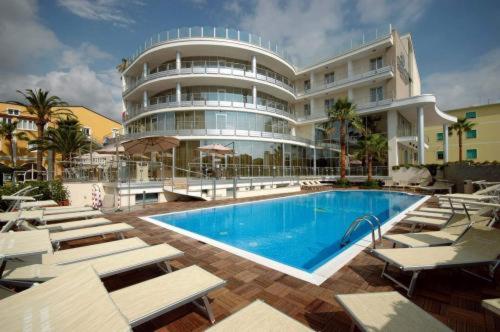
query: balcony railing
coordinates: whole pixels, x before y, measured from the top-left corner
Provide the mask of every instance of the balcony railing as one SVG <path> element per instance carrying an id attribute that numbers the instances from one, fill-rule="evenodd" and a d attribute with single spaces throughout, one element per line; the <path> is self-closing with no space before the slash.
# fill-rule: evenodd
<path id="1" fill-rule="evenodd" d="M 306 96 L 318 92 L 342 86 L 343 85 L 375 76 L 386 73 L 394 72 L 394 67 L 391 65 L 387 65 L 387 66 L 377 69 L 354 75 L 350 77 L 338 80 L 328 83 L 315 86 L 312 88 L 302 92 L 297 92 L 297 97 Z"/>
<path id="2" fill-rule="evenodd" d="M 239 77 L 243 77 L 255 79 L 273 84 L 285 89 L 293 94 L 296 92 L 294 86 L 279 79 L 265 74 L 261 71 L 255 73 L 242 69 L 226 67 L 217 67 L 209 66 L 205 61 L 205 65 L 182 68 L 178 71 L 175 69 L 167 70 L 148 75 L 139 79 L 132 83 L 127 85 L 127 89 L 123 93 L 124 96 L 141 84 L 148 81 L 163 77 L 168 77 L 182 75 L 192 75 L 215 74 L 225 75 Z"/>
<path id="3" fill-rule="evenodd" d="M 160 103 L 140 108 L 130 110 L 128 115 L 127 120 L 146 112 L 167 108 L 188 107 L 211 107 L 232 108 L 230 109 L 238 108 L 242 108 L 254 110 L 263 111 L 268 113 L 280 115 L 291 119 L 296 120 L 295 115 L 284 110 L 265 105 L 256 105 L 252 103 L 237 102 L 229 101 L 223 101 L 195 100 L 183 100 L 180 104 L 176 102 L 172 102 Z"/>

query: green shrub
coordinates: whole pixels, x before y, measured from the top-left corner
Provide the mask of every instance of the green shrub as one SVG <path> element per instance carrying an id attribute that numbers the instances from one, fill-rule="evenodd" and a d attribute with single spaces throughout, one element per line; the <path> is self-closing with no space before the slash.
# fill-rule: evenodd
<path id="1" fill-rule="evenodd" d="M 349 187 L 351 186 L 350 182 L 346 179 L 338 179 L 334 184 L 334 186 L 339 187 L 346 188 L 344 187 Z"/>
<path id="2" fill-rule="evenodd" d="M 369 189 L 376 189 L 381 188 L 382 184 L 382 181 L 378 180 L 371 180 L 373 181 L 368 181 L 364 182 L 359 185 L 360 188 Z"/>
<path id="3" fill-rule="evenodd" d="M 29 185 L 37 189 L 30 191 L 28 195 L 30 196 L 41 195 L 36 197 L 37 200 L 53 200 L 59 203 L 63 201 L 68 199 L 68 193 L 62 182 L 59 180 L 54 180 L 52 181 L 28 181 L 24 183 L 12 184 L 7 184 L 1 187 L 0 188 L 0 195 L 10 195 Z M 8 204 L 0 200 L 0 209 L 5 210 L 8 206 Z"/>

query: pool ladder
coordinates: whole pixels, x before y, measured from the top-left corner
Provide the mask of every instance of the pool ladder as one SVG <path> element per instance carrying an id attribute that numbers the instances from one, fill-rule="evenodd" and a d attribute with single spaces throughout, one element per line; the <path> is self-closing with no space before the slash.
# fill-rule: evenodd
<path id="1" fill-rule="evenodd" d="M 381 224 L 379 218 L 371 214 L 367 214 L 362 216 L 355 219 L 351 224 L 344 235 L 340 243 L 340 246 L 343 247 L 349 243 L 351 235 L 363 222 L 367 222 L 371 228 L 371 232 L 373 247 L 375 250 L 376 246 L 375 231 L 375 227 L 374 223 L 375 221 L 378 231 L 379 241 L 383 240 L 382 239 L 381 230 Z"/>

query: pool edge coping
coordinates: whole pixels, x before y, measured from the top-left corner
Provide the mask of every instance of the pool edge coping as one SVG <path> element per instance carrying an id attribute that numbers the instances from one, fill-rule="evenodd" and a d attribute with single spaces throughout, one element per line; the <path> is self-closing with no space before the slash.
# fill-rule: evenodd
<path id="1" fill-rule="evenodd" d="M 162 215 L 183 213 L 225 207 L 233 205 L 239 205 L 281 199 L 285 199 L 290 197 L 303 196 L 335 191 L 360 191 L 352 189 L 353 190 L 328 190 L 311 193 L 307 193 L 282 197 L 277 197 L 246 202 L 223 204 L 216 206 L 164 213 L 146 216 L 138 217 L 140 219 L 158 226 L 213 246 L 277 271 L 319 286 L 349 262 L 361 252 L 371 245 L 371 233 L 360 239 L 348 248 L 326 262 L 316 269 L 313 273 L 307 272 L 279 262 L 224 243 L 207 237 L 154 219 L 154 217 Z M 411 211 L 432 197 L 429 195 L 423 195 L 423 197 L 395 216 L 383 224 L 381 228 L 382 236 L 388 231 L 397 223 L 402 220 L 407 212 Z M 383 190 L 363 190 L 366 191 L 371 191 L 392 192 Z M 401 192 L 396 192 L 410 195 L 416 195 L 416 194 Z"/>

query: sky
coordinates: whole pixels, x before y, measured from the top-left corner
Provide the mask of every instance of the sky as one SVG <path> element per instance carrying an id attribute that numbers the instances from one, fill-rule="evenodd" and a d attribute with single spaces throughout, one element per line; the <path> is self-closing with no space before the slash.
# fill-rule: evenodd
<path id="1" fill-rule="evenodd" d="M 122 58 L 131 56 L 145 40 L 161 31 L 187 26 L 212 26 L 237 28 L 259 34 L 278 43 L 300 64 L 309 64 L 333 54 L 352 38 L 358 38 L 390 24 L 401 33 L 412 33 L 422 84 L 422 92 L 436 94 L 440 108 L 444 110 L 469 105 L 500 101 L 500 1 L 496 0 L 247 0 L 167 0 L 0 0 L 0 101 L 19 100 L 16 90 L 43 88 L 73 105 L 87 106 L 109 117 L 119 119 L 121 112 L 121 83 L 116 67 Z"/>

